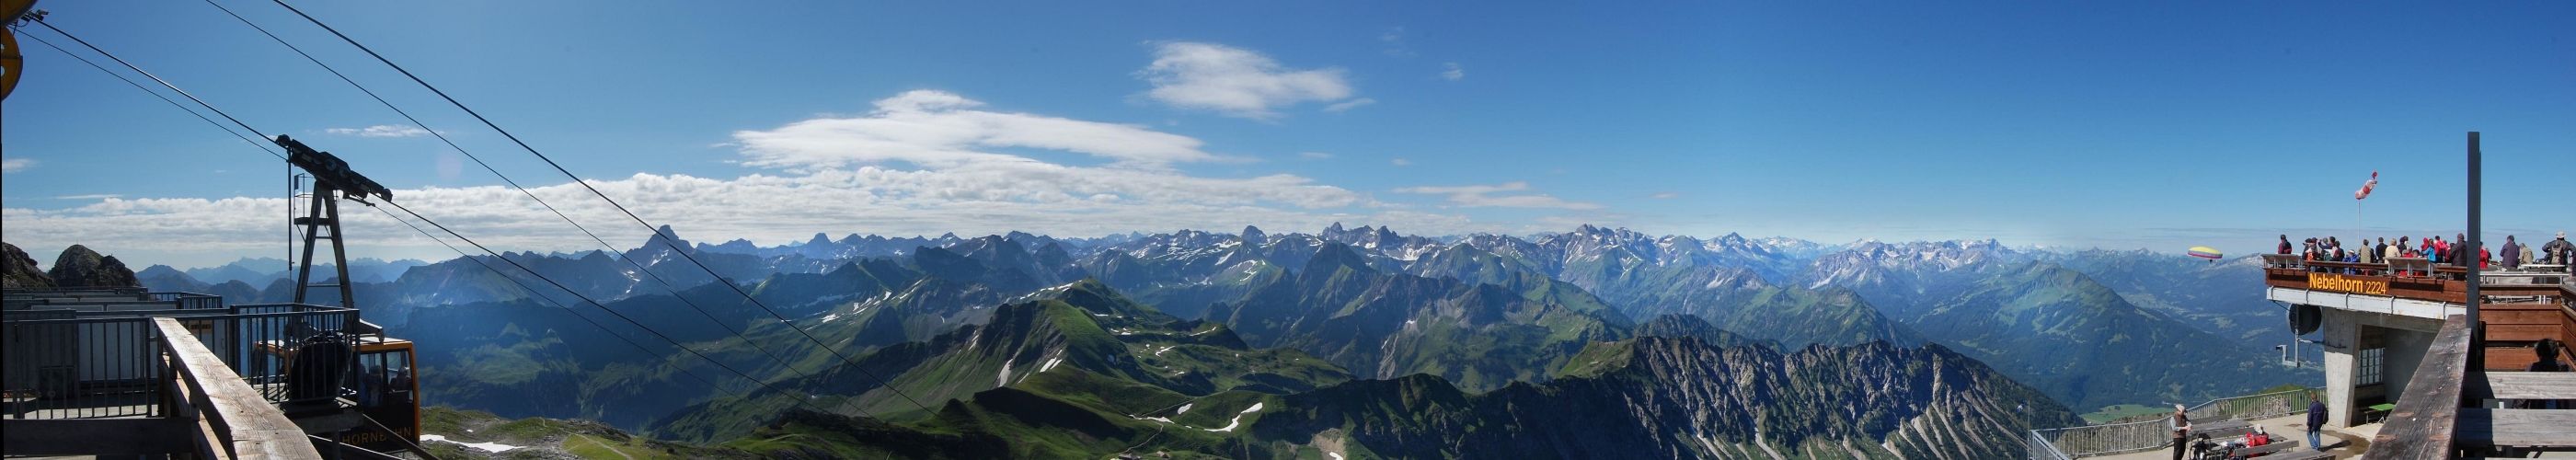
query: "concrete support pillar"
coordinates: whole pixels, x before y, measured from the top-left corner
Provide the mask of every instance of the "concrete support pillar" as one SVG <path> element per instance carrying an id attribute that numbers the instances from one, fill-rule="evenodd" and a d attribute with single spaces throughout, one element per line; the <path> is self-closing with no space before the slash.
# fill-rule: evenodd
<path id="1" fill-rule="evenodd" d="M 2326 392 L 2325 401 L 2328 408 L 2328 427 L 2343 428 L 2353 426 L 2357 412 L 2354 406 L 2357 357 L 2359 351 L 2358 322 L 2355 314 L 2334 309 L 2325 309 L 2319 331 L 2324 353 L 2323 360 Z"/>

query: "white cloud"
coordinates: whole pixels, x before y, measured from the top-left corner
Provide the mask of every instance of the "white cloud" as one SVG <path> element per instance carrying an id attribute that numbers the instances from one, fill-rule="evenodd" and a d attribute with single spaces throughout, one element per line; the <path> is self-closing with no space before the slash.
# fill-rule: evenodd
<path id="1" fill-rule="evenodd" d="M 731 179 L 659 173 L 594 179 L 590 183 L 657 224 L 669 224 L 693 240 L 749 239 L 766 245 L 802 241 L 816 232 L 899 235 L 986 234 L 1017 230 L 1066 236 L 1198 228 L 1233 229 L 1248 224 L 1285 229 L 1317 229 L 1334 222 L 1400 224 L 1409 231 L 1442 234 L 1527 232 L 1535 226 L 1475 222 L 1462 215 L 1408 210 L 1354 191 L 1291 174 L 1226 177 L 1203 176 L 1151 165 L 1220 159 L 1200 150 L 1196 139 L 1123 125 L 982 110 L 979 102 L 943 92 L 910 92 L 878 102 L 876 113 L 847 118 L 825 117 L 735 133 L 745 163 L 770 170 Z M 283 252 L 277 233 L 286 201 L 272 197 L 181 199 L 104 197 L 95 202 L 59 209 L 11 208 L 3 210 L 8 241 L 32 249 L 84 244 L 146 264 L 219 264 L 243 255 Z M 514 190 L 498 186 L 397 190 L 400 202 L 498 250 L 575 251 L 597 249 L 596 244 Z M 446 250 L 366 207 L 344 207 L 354 254 L 362 256 L 440 258 Z M 615 245 L 636 245 L 649 235 L 572 183 L 532 187 L 531 191 L 572 215 Z M 1063 152 L 1113 160 L 1101 165 L 1062 164 L 988 149 L 1008 146 L 1015 153 Z M 871 164 L 897 158 L 903 164 Z"/>
<path id="2" fill-rule="evenodd" d="M 23 171 L 31 168 L 37 163 L 34 159 L 18 158 L 0 159 L 0 173 L 14 173 Z"/>
<path id="3" fill-rule="evenodd" d="M 1329 159 L 1334 157 L 1333 154 L 1325 152 L 1316 152 L 1311 151 L 1307 152 L 1302 152 L 1298 153 L 1299 158 L 1314 160 Z"/>
<path id="4" fill-rule="evenodd" d="M 1154 86 L 1144 96 L 1177 108 L 1212 111 L 1229 116 L 1265 120 L 1278 118 L 1276 109 L 1301 103 L 1341 101 L 1352 97 L 1355 91 L 1345 79 L 1343 68 L 1329 68 L 1303 70 L 1289 69 L 1269 57 L 1250 50 L 1212 43 L 1170 42 L 1156 46 L 1155 60 L 1137 74 Z"/>
<path id="5" fill-rule="evenodd" d="M 1410 166 L 1414 164 L 1411 160 L 1399 157 L 1391 159 L 1390 163 L 1394 166 L 1402 167 L 1406 166 Z"/>
<path id="6" fill-rule="evenodd" d="M 1650 197 L 1654 199 L 1673 199 L 1677 198 L 1681 195 L 1676 192 L 1660 192 L 1652 194 Z"/>
<path id="7" fill-rule="evenodd" d="M 1466 76 L 1461 65 L 1456 62 L 1448 62 L 1444 64 L 1444 71 L 1439 75 L 1442 79 L 1450 81 L 1457 81 L 1461 80 Z"/>
<path id="8" fill-rule="evenodd" d="M 648 174 L 589 182 L 654 223 L 673 225 L 685 238 L 714 242 L 742 238 L 768 245 L 804 240 L 816 232 L 898 235 L 997 234 L 1014 230 L 1065 236 L 1198 228 L 1230 229 L 1252 224 L 1266 228 L 1318 229 L 1334 221 L 1396 223 L 1409 230 L 1436 234 L 1525 231 L 1529 229 L 1473 222 L 1461 215 L 1374 208 L 1356 193 L 1289 175 L 1228 179 L 1047 165 L 949 170 L 901 170 L 872 167 L 787 176 L 753 175 L 730 179 Z M 82 243 L 142 264 L 213 265 L 244 255 L 272 254 L 285 248 L 276 237 L 285 199 L 237 197 L 221 199 L 108 199 L 65 209 L 5 208 L 8 241 L 37 252 Z M 397 189 L 399 202 L 497 250 L 580 251 L 598 249 L 597 244 L 508 187 Z M 453 254 L 367 207 L 343 206 L 354 256 L 444 258 Z M 575 185 L 564 183 L 530 188 L 531 192 L 561 208 L 612 244 L 630 248 L 649 235 Z"/>
<path id="9" fill-rule="evenodd" d="M 1412 187 L 1395 189 L 1400 193 L 1445 195 L 1448 203 L 1455 206 L 1470 207 L 1552 208 L 1557 209 L 1582 210 L 1601 209 L 1601 205 L 1592 203 L 1568 201 L 1543 194 L 1519 193 L 1528 191 L 1531 187 L 1525 182 L 1516 181 L 1498 185 L 1477 185 L 1434 187 Z M 1499 193 L 1514 193 L 1507 195 L 1495 195 Z"/>
<path id="10" fill-rule="evenodd" d="M 1405 29 L 1400 26 L 1388 28 L 1377 37 L 1384 45 L 1382 52 L 1390 56 L 1408 58 L 1417 55 L 1407 47 L 1405 36 Z"/>
<path id="11" fill-rule="evenodd" d="M 1376 103 L 1377 101 L 1371 98 L 1358 98 L 1329 105 L 1323 109 L 1328 112 L 1340 113 L 1351 109 Z"/>
<path id="12" fill-rule="evenodd" d="M 1155 131 L 1138 126 L 984 110 L 984 103 L 942 91 L 914 90 L 874 102 L 877 110 L 862 116 L 813 118 L 770 130 L 744 130 L 733 135 L 747 157 L 746 165 L 795 169 L 844 167 L 862 164 L 901 162 L 934 169 L 976 164 L 1021 163 L 1037 161 L 1026 157 L 986 151 L 991 148 L 1025 148 L 1063 151 L 1110 159 L 1125 167 L 1160 168 L 1172 163 L 1230 160 L 1201 150 L 1202 142 L 1194 138 Z"/>
<path id="13" fill-rule="evenodd" d="M 71 200 L 95 200 L 113 198 L 119 198 L 123 196 L 122 194 L 85 194 L 81 195 L 75 195 L 57 196 L 56 199 Z"/>
<path id="14" fill-rule="evenodd" d="M 362 128 L 330 128 L 325 130 L 326 133 L 338 135 L 351 135 L 363 137 L 415 137 L 428 135 L 432 132 L 413 126 L 389 125 L 375 125 Z"/>

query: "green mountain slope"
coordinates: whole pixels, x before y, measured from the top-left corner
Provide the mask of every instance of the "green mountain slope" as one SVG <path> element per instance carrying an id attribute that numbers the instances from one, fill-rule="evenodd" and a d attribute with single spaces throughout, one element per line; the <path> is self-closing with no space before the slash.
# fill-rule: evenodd
<path id="1" fill-rule="evenodd" d="M 1347 246 L 1330 242 L 1294 276 L 1278 277 L 1246 293 L 1242 300 L 1219 304 L 1208 310 L 1207 319 L 1230 325 L 1254 347 L 1296 347 L 1362 374 L 1382 378 L 1417 373 L 1440 375 L 1470 388 L 1488 389 L 1516 380 L 1537 380 L 1588 343 L 1624 337 L 1630 322 L 1587 293 L 1544 281 L 1529 283 L 1520 291 L 1493 284 L 1473 284 L 1450 278 L 1437 279 L 1379 271 Z"/>
<path id="2" fill-rule="evenodd" d="M 2193 401 L 2238 394 L 2295 379 L 2294 374 L 2266 365 L 2264 356 L 2246 351 L 2236 339 L 2194 329 L 2128 303 L 2117 293 L 2070 269 L 2035 261 L 1979 283 L 1960 296 L 1937 304 L 1913 322 L 1937 341 L 1954 346 L 2075 407 L 2095 407 L 2128 402 Z"/>
<path id="3" fill-rule="evenodd" d="M 1171 399 L 1229 391 L 1274 392 L 1302 391 L 1350 379 L 1348 373 L 1324 360 L 1290 349 L 1252 349 L 1223 325 L 1174 318 L 1127 299 L 1096 281 L 1087 280 L 1040 291 L 995 308 L 987 324 L 967 326 L 929 340 L 892 345 L 859 358 L 856 366 L 841 366 L 777 384 L 795 393 L 816 395 L 814 406 L 889 420 L 912 420 L 932 416 L 945 403 L 997 388 L 1057 385 L 1085 388 L 1085 394 L 1146 394 Z M 766 416 L 798 406 L 795 395 L 758 391 L 743 396 L 718 399 L 655 425 L 654 432 L 690 439 L 720 439 L 745 433 L 767 421 Z M 1152 398 L 1108 398 L 1123 403 L 1156 400 Z M 1059 378 L 1058 373 L 1087 377 Z M 857 395 L 845 402 L 840 395 Z"/>
<path id="4" fill-rule="evenodd" d="M 1582 355 L 1597 362 L 1545 384 L 1518 383 L 1487 394 L 1468 393 L 1437 377 L 1419 374 L 1392 380 L 1360 380 L 1287 395 L 1229 392 L 1190 398 L 1114 385 L 1089 372 L 1051 372 L 1028 383 L 985 391 L 943 406 L 935 417 L 899 424 L 805 412 L 792 412 L 725 446 L 774 457 L 1069 458 L 1130 455 L 1185 458 L 1764 458 L 1773 457 L 1961 459 L 2010 457 L 2021 453 L 2018 433 L 2030 425 L 2068 423 L 2073 414 L 1970 359 L 1937 346 L 1907 349 L 1880 344 L 1836 348 L 1814 347 L 1787 354 L 1764 347 L 1722 348 L 1699 340 L 1658 338 L 1599 344 Z M 1098 397 L 1103 388 L 1130 391 L 1117 397 Z"/>

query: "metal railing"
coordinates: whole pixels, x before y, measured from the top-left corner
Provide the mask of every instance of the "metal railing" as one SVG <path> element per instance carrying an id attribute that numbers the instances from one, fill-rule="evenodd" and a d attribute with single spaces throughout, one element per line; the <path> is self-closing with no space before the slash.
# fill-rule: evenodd
<path id="1" fill-rule="evenodd" d="M 179 309 L 208 309 L 225 308 L 224 298 L 214 295 L 185 292 L 154 292 L 149 295 L 153 301 L 176 302 Z"/>
<path id="2" fill-rule="evenodd" d="M 2071 458 L 2061 451 L 2050 441 L 2041 435 L 2040 430 L 2031 430 L 2026 438 L 2027 460 L 2071 460 Z"/>
<path id="3" fill-rule="evenodd" d="M 310 390 L 295 395 L 296 383 L 339 385 L 344 376 L 292 375 L 291 351 L 310 338 L 336 332 L 354 352 L 358 312 L 352 309 L 295 304 L 271 304 L 213 308 L 101 311 L 45 310 L 6 312 L 0 319 L 0 395 L 7 395 L 0 407 L 0 419 L 65 419 L 170 416 L 157 404 L 164 399 L 168 367 L 159 361 L 165 352 L 152 323 L 156 318 L 172 318 L 188 329 L 192 336 L 239 376 L 260 389 L 271 403 L 316 395 Z M 355 369 L 355 353 L 346 353 L 347 364 L 318 368 Z"/>
<path id="4" fill-rule="evenodd" d="M 2062 459 L 2153 450 L 2170 446 L 2172 441 L 2172 419 L 2167 415 L 2135 421 L 2085 426 L 2031 430 L 2029 437 L 2029 457 L 2035 459 L 2047 458 Z M 2240 396 L 2211 400 L 2186 409 L 2186 414 L 2196 423 L 2232 420 L 2250 420 L 2274 417 L 2304 412 L 2310 400 L 2306 394 L 2319 388 Z"/>
<path id="5" fill-rule="evenodd" d="M 5 394 L 5 417 L 15 419 L 56 419 L 140 416 L 157 417 L 166 415 L 158 410 L 164 367 L 158 362 L 162 352 L 149 317 L 75 319 L 67 315 L 13 315 L 0 328 L 0 379 L 0 394 Z M 30 316 L 50 316 L 64 319 L 17 319 Z"/>

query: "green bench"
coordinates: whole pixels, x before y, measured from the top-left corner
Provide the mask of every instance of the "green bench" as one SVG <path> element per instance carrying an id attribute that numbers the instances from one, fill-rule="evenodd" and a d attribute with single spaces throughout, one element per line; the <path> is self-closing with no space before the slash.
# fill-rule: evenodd
<path id="1" fill-rule="evenodd" d="M 2383 421 L 2388 414 L 2397 406 L 2393 403 L 2383 403 L 2372 405 L 2367 407 L 2368 410 L 2363 413 L 2364 423 L 2372 423 Z"/>

